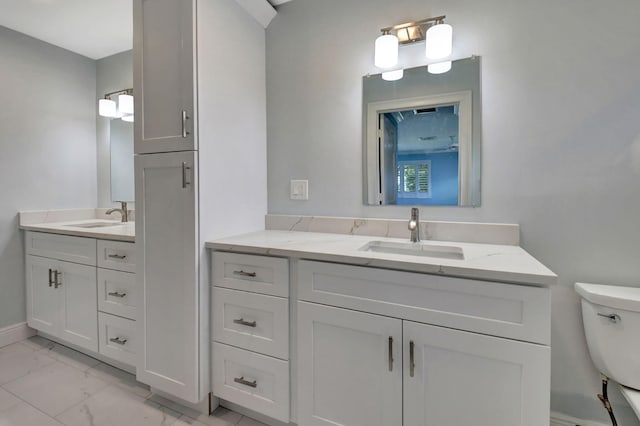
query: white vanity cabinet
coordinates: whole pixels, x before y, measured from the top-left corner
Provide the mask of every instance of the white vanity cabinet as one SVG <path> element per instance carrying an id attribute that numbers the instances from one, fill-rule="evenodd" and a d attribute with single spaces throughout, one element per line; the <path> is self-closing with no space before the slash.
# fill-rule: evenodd
<path id="1" fill-rule="evenodd" d="M 29 326 L 93 352 L 98 352 L 96 278 L 96 239 L 31 232 L 25 234 L 26 258 L 27 320 Z"/>
<path id="2" fill-rule="evenodd" d="M 212 252 L 212 265 L 213 288 L 212 295 L 212 387 L 214 395 L 288 424 L 290 418 L 289 307 L 289 263 L 287 259 L 272 257 L 220 252 Z"/>
<path id="3" fill-rule="evenodd" d="M 433 426 L 472 424 L 476 426 L 536 426 L 548 424 L 550 375 L 549 324 L 550 304 L 549 289 L 309 261 L 299 261 L 297 271 L 298 283 L 298 423 L 302 426 L 328 425 Z"/>
<path id="4" fill-rule="evenodd" d="M 137 296 L 134 273 L 128 272 L 134 266 L 133 243 L 98 240 L 91 238 L 28 231 L 25 235 L 26 251 L 27 322 L 29 326 L 65 343 L 69 343 L 92 353 L 103 355 L 110 359 L 134 368 L 133 357 L 135 353 L 135 323 Z"/>

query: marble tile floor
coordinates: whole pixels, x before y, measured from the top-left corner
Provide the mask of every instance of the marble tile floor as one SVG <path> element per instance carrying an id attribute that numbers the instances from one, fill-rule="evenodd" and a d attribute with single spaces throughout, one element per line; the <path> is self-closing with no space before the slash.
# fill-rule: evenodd
<path id="1" fill-rule="evenodd" d="M 0 348 L 0 426 L 188 426 L 267 426 L 262 423 L 223 408 L 217 409 L 211 416 L 207 416 L 151 393 L 148 386 L 136 381 L 134 376 L 76 351 L 35 335 L 35 337 Z"/>

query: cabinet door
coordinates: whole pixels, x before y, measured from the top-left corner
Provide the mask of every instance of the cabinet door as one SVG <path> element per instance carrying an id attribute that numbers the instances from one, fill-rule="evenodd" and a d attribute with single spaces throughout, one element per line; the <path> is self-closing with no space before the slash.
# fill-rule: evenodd
<path id="1" fill-rule="evenodd" d="M 134 45 L 135 147 L 135 153 L 148 153 L 192 150 L 197 149 L 194 132 L 196 115 L 194 97 L 195 90 L 194 77 L 194 30 L 194 0 L 134 0 Z"/>
<path id="2" fill-rule="evenodd" d="M 136 155 L 136 258 L 139 295 L 138 316 L 141 341 L 137 369 L 138 380 L 177 397 L 195 403 L 201 399 L 199 388 L 199 337 L 200 323 L 198 266 L 197 261 L 198 246 L 197 225 L 197 158 L 194 152 Z"/>
<path id="3" fill-rule="evenodd" d="M 402 424 L 402 329 L 401 320 L 337 308 L 303 302 L 298 302 L 298 424 L 308 426 L 330 425 L 359 426 L 397 426 Z"/>
<path id="4" fill-rule="evenodd" d="M 27 304 L 27 315 L 28 325 L 33 328 L 52 335 L 56 335 L 58 322 L 59 308 L 58 292 L 53 285 L 53 273 L 56 269 L 57 261 L 45 258 L 30 255 L 26 255 L 26 262 Z"/>
<path id="5" fill-rule="evenodd" d="M 549 423 L 550 361 L 549 347 L 439 327 L 405 321 L 403 329 L 404 345 L 404 426 L 432 426 L 455 425 L 493 426 L 537 426 Z"/>
<path id="6" fill-rule="evenodd" d="M 69 342 L 94 352 L 98 352 L 98 328 L 97 305 L 97 286 L 96 267 L 76 264 L 67 262 L 59 262 L 57 283 L 60 301 L 59 329 L 57 336 Z"/>

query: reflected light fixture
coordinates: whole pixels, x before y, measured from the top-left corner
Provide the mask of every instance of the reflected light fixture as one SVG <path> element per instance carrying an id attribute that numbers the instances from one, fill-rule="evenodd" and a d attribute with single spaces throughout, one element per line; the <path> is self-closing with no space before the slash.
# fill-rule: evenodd
<path id="1" fill-rule="evenodd" d="M 452 61 L 444 61 L 446 62 L 441 62 L 430 64 L 428 66 L 428 72 L 432 74 L 442 74 L 447 72 L 451 69 L 452 65 Z"/>
<path id="2" fill-rule="evenodd" d="M 401 67 L 400 69 L 389 71 L 383 72 L 381 76 L 383 80 L 388 81 L 396 81 L 402 79 L 404 74 L 404 71 Z"/>
<path id="3" fill-rule="evenodd" d="M 105 94 L 103 98 L 99 100 L 98 109 L 98 115 L 109 118 L 121 118 L 126 121 L 133 121 L 134 107 L 133 89 L 129 88 L 130 89 L 124 89 Z M 124 119 L 130 117 L 130 119 Z"/>
<path id="4" fill-rule="evenodd" d="M 413 22 L 409 22 L 380 29 L 382 34 L 376 39 L 375 48 L 375 66 L 384 70 L 382 78 L 389 81 L 393 81 L 402 78 L 402 70 L 388 70 L 398 65 L 399 46 L 422 41 L 426 41 L 425 56 L 431 60 L 439 60 L 447 58 L 452 52 L 452 37 L 453 31 L 451 25 L 443 23 L 447 16 L 444 15 Z M 441 61 L 436 64 L 431 64 L 428 68 L 429 72 L 434 74 L 448 72 L 451 68 L 451 61 Z"/>
<path id="5" fill-rule="evenodd" d="M 121 118 L 122 121 L 129 122 L 134 122 L 134 116 L 133 114 L 131 115 L 126 115 Z"/>

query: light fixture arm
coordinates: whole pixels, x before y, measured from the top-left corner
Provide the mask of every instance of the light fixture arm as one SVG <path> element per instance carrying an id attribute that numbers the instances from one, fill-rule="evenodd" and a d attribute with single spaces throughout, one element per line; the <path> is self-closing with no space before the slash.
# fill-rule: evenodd
<path id="1" fill-rule="evenodd" d="M 398 38 L 400 44 L 407 44 L 425 40 L 426 34 L 426 30 L 431 26 L 443 23 L 446 15 L 432 17 L 418 21 L 403 23 L 388 27 L 383 28 L 380 30 L 383 35 L 391 34 L 393 31 Z"/>
<path id="2" fill-rule="evenodd" d="M 104 99 L 111 99 L 112 96 L 119 95 L 128 95 L 133 96 L 133 90 L 132 88 L 128 88 L 126 89 L 122 89 L 120 90 L 107 93 L 104 95 Z"/>

